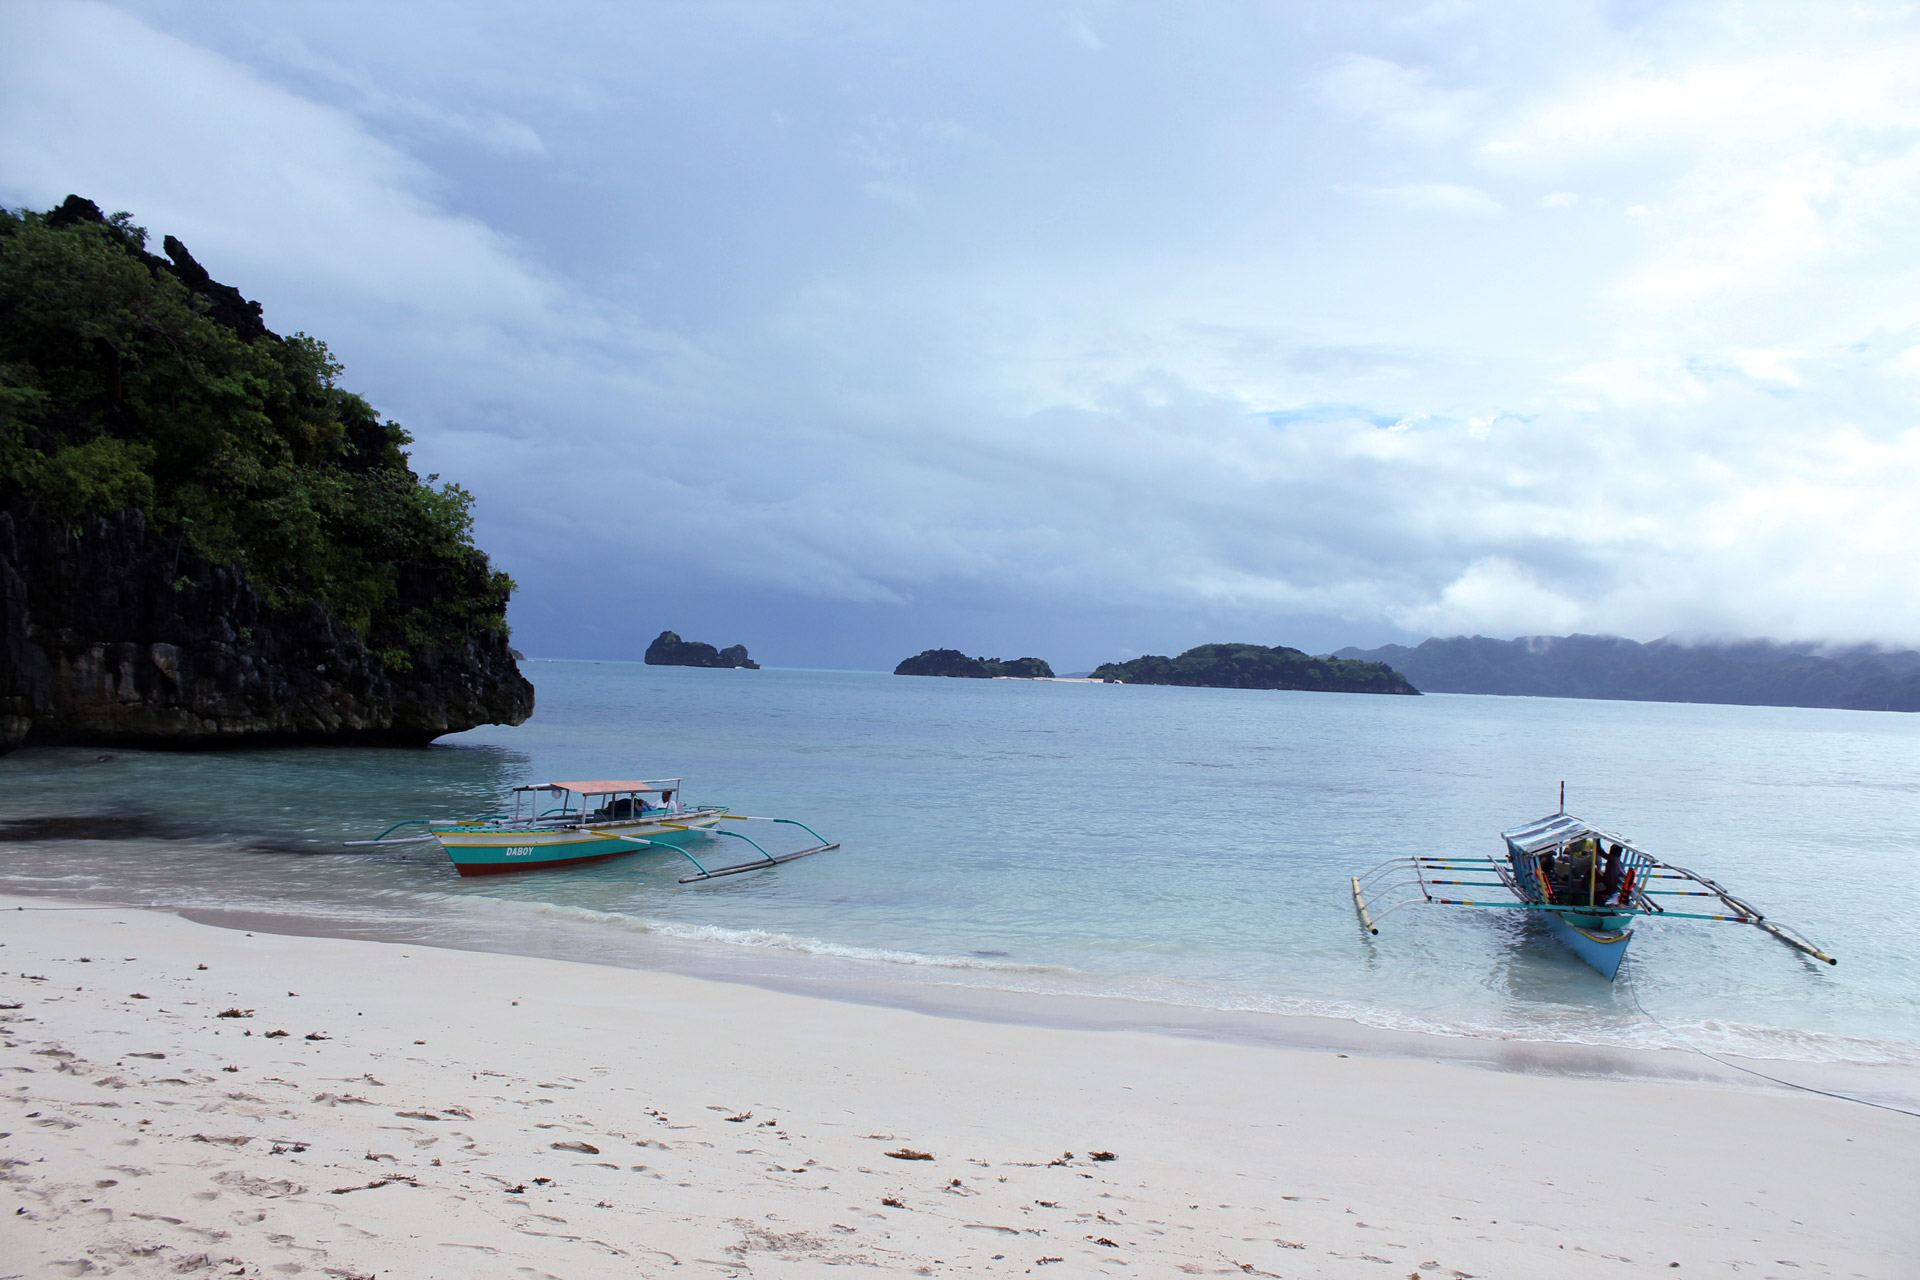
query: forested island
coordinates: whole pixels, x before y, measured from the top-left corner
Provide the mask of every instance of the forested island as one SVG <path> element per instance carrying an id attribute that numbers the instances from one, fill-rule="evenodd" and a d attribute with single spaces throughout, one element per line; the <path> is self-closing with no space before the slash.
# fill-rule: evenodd
<path id="1" fill-rule="evenodd" d="M 1534 636 L 1505 641 L 1478 636 L 1428 639 L 1416 647 L 1345 648 L 1335 658 L 1391 663 L 1428 691 L 1604 699 L 1920 711 L 1920 653 L 1859 648 L 1822 652 L 1819 645 L 1760 642 L 1684 644 L 1667 638 L 1643 644 L 1614 636 Z"/>
<path id="2" fill-rule="evenodd" d="M 0 752 L 26 742 L 191 746 L 292 741 L 415 743 L 487 722 L 518 724 L 532 712 L 534 693 L 509 651 L 505 612 L 513 584 L 472 542 L 471 496 L 457 485 L 423 481 L 408 467 L 408 433 L 337 382 L 342 369 L 319 339 L 269 331 L 259 304 L 213 279 L 172 235 L 152 255 L 144 228 L 73 195 L 48 214 L 0 209 Z"/>
<path id="3" fill-rule="evenodd" d="M 738 644 L 721 649 L 704 642 L 682 640 L 678 633 L 668 630 L 662 632 L 645 650 L 644 661 L 647 665 L 664 665 L 711 668 L 759 669 L 759 664 L 749 657 L 746 647 Z"/>
<path id="4" fill-rule="evenodd" d="M 1347 659 L 1343 657 L 1317 658 L 1285 646 L 1266 647 L 1255 644 L 1202 644 L 1172 658 L 1151 654 L 1125 662 L 1105 664 L 1092 671 L 1092 678 L 1117 683 L 1274 690 L 1296 690 L 1380 694 L 1419 695 L 1418 690 L 1400 672 L 1383 662 Z"/>
<path id="5" fill-rule="evenodd" d="M 893 673 L 897 675 L 971 678 L 1053 678 L 1054 674 L 1049 664 L 1042 659 L 1027 657 L 1011 660 L 967 656 L 961 651 L 950 649 L 929 649 L 899 663 Z"/>

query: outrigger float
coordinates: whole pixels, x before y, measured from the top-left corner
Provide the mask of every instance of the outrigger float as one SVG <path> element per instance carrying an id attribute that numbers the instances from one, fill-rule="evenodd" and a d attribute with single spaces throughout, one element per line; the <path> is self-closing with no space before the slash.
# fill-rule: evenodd
<path id="1" fill-rule="evenodd" d="M 1627 951 L 1635 918 L 1644 916 L 1748 924 L 1813 958 L 1837 966 L 1837 959 L 1704 876 L 1653 857 L 1618 834 L 1589 825 L 1565 812 L 1564 783 L 1559 813 L 1503 832 L 1505 858 L 1417 855 L 1397 857 L 1352 880 L 1352 899 L 1369 939 L 1379 932 L 1378 922 L 1404 907 L 1425 905 L 1512 909 L 1536 913 L 1560 942 L 1609 980 L 1615 977 Z M 1505 888 L 1517 901 L 1490 901 L 1439 896 L 1456 888 Z M 1704 898 L 1721 911 L 1674 910 L 1657 899 Z M 1377 906 L 1388 894 L 1398 894 L 1376 918 L 1369 906 L 1369 894 Z M 1453 877 L 1473 874 L 1494 874 L 1492 882 Z"/>
<path id="2" fill-rule="evenodd" d="M 668 850 L 686 859 L 696 870 L 679 881 L 684 884 L 759 870 L 839 847 L 797 820 L 733 814 L 724 805 L 687 806 L 680 798 L 682 779 L 557 782 L 516 787 L 513 812 L 457 821 L 411 819 L 396 823 L 373 839 L 345 842 L 351 847 L 393 846 L 438 840 L 461 875 L 473 876 L 575 864 L 651 849 Z M 819 843 L 793 852 L 771 853 L 747 835 L 721 827 L 722 822 L 770 822 L 800 827 Z M 756 860 L 709 869 L 682 845 L 705 835 L 742 839 L 760 854 Z M 394 835 L 409 827 L 425 828 L 416 834 Z"/>

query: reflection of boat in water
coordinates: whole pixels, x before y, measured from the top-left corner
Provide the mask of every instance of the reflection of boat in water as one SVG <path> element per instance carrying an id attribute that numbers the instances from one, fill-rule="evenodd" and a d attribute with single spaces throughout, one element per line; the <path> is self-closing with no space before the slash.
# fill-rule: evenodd
<path id="1" fill-rule="evenodd" d="M 1566 814 L 1563 801 L 1560 813 L 1502 832 L 1506 853 L 1498 858 L 1411 855 L 1390 860 L 1351 881 L 1355 905 L 1370 936 L 1379 932 L 1365 895 L 1401 894 L 1378 918 L 1412 904 L 1521 909 L 1538 915 L 1557 939 L 1604 976 L 1613 979 L 1626 953 L 1635 917 L 1646 916 L 1751 924 L 1804 953 L 1832 965 L 1838 961 L 1791 929 L 1776 922 L 1706 877 L 1652 857 L 1623 837 Z M 1484 901 L 1435 896 L 1454 887 L 1506 888 L 1517 901 Z M 1722 908 L 1719 912 L 1678 910 L 1659 899 L 1709 898 L 1702 906 Z M 1493 874 L 1489 882 L 1441 877 Z M 1396 872 L 1411 877 L 1384 884 Z"/>
<path id="2" fill-rule="evenodd" d="M 347 842 L 354 847 L 407 844 L 437 839 L 462 875 L 480 875 L 580 863 L 648 849 L 670 850 L 692 862 L 696 872 L 681 879 L 683 883 L 761 869 L 837 847 L 798 821 L 731 814 L 726 806 L 687 806 L 681 798 L 681 779 L 559 782 L 515 787 L 513 812 L 460 821 L 408 820 L 396 823 L 372 840 Z M 820 843 L 789 853 L 770 853 L 749 837 L 720 827 L 721 822 L 770 822 L 798 826 Z M 743 839 L 761 855 L 754 861 L 709 869 L 682 846 L 705 835 Z M 426 830 L 405 836 L 394 834 L 411 826 Z"/>

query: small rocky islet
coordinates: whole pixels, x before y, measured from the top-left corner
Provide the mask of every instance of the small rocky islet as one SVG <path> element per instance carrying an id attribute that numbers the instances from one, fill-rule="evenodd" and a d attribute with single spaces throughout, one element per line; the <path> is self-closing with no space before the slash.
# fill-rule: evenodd
<path id="1" fill-rule="evenodd" d="M 1126 662 L 1105 664 L 1091 672 L 1089 678 L 1103 683 L 1413 695 L 1420 692 L 1388 664 L 1339 658 L 1316 658 L 1291 647 L 1230 644 L 1201 644 L 1175 657 L 1147 655 Z M 969 678 L 1055 678 L 1051 666 L 1043 660 L 1029 657 L 1010 661 L 969 656 L 955 649 L 931 649 L 900 662 L 893 674 Z"/>
<path id="2" fill-rule="evenodd" d="M 1091 673 L 1092 678 L 1108 682 L 1201 687 L 1407 695 L 1419 696 L 1419 691 L 1401 673 L 1384 663 L 1338 658 L 1317 658 L 1291 647 L 1233 643 L 1202 644 L 1173 657 L 1146 655 L 1126 662 L 1101 665 Z"/>
<path id="3" fill-rule="evenodd" d="M 720 649 L 706 642 L 684 640 L 675 632 L 665 629 L 648 647 L 644 655 L 644 664 L 706 668 L 759 670 L 760 664 L 751 659 L 745 646 L 738 644 Z"/>
<path id="4" fill-rule="evenodd" d="M 899 663 L 893 673 L 897 675 L 950 677 L 984 679 L 995 678 L 1054 679 L 1053 669 L 1044 660 L 1032 657 L 1004 660 L 997 658 L 971 657 L 956 649 L 928 649 Z"/>

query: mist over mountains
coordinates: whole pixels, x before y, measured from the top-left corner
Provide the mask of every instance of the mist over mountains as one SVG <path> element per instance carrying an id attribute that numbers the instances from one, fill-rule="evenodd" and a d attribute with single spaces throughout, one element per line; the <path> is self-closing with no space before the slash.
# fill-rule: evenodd
<path id="1" fill-rule="evenodd" d="M 1909 711 L 1920 711 L 1920 652 L 1859 646 L 1834 650 L 1818 644 L 1747 641 L 1732 643 L 1688 643 L 1669 638 L 1642 643 L 1618 637 L 1576 634 L 1568 636 L 1533 636 L 1504 641 L 1478 636 L 1429 639 L 1414 647 L 1388 645 L 1373 649 L 1343 648 L 1334 657 L 1388 663 L 1423 691 L 1507 695 Z"/>

